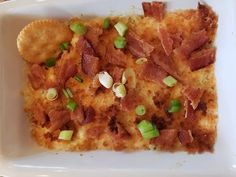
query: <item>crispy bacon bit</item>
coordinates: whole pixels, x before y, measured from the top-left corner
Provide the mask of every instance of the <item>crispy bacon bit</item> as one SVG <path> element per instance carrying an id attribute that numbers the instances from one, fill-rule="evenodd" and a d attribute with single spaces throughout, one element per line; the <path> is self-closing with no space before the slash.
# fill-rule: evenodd
<path id="1" fill-rule="evenodd" d="M 32 87 L 34 88 L 32 89 L 39 89 L 39 88 L 44 86 L 45 78 L 45 72 L 43 68 L 39 65 L 37 64 L 33 64 L 30 69 L 30 72 L 28 76 L 30 82 Z"/>
<path id="2" fill-rule="evenodd" d="M 173 41 L 169 33 L 165 27 L 161 26 L 159 26 L 157 30 L 159 39 L 160 39 L 162 46 L 167 56 L 169 56 L 171 53 L 173 49 Z"/>
<path id="3" fill-rule="evenodd" d="M 122 75 L 124 70 L 124 68 L 116 67 L 115 66 L 111 72 L 110 72 L 115 83 L 116 82 L 121 82 Z"/>
<path id="4" fill-rule="evenodd" d="M 196 88 L 188 87 L 184 89 L 183 93 L 186 98 L 190 101 L 191 101 L 191 104 L 194 110 L 196 109 L 198 105 L 201 100 L 202 95 L 203 97 L 204 90 L 199 88 Z"/>
<path id="5" fill-rule="evenodd" d="M 161 67 L 150 62 L 143 64 L 143 68 L 141 74 L 141 75 L 145 80 L 150 81 L 161 84 L 163 84 L 163 79 L 168 75 L 166 71 L 164 71 Z"/>
<path id="6" fill-rule="evenodd" d="M 89 123 L 93 121 L 95 118 L 96 113 L 93 107 L 89 106 L 88 108 L 83 108 L 85 107 L 81 106 L 79 107 L 73 112 L 71 112 L 71 120 L 72 120 L 76 123 L 74 124 L 80 125 L 84 125 Z"/>
<path id="7" fill-rule="evenodd" d="M 89 27 L 89 28 L 86 34 L 85 35 L 86 39 L 95 47 L 97 46 L 99 41 L 99 37 L 101 36 L 103 32 L 102 28 L 96 27 Z"/>
<path id="8" fill-rule="evenodd" d="M 67 110 L 59 109 L 52 109 L 54 110 L 50 110 L 48 114 L 50 121 L 51 126 L 50 127 L 50 132 L 52 132 L 63 127 L 65 124 L 69 122 L 71 118 L 70 119 L 70 114 Z"/>
<path id="9" fill-rule="evenodd" d="M 47 119 L 46 114 L 42 105 L 38 103 L 39 104 L 36 104 L 33 108 L 33 118 L 38 124 L 43 125 L 46 123 Z"/>
<path id="10" fill-rule="evenodd" d="M 96 95 L 97 92 L 101 86 L 102 86 L 100 82 L 99 81 L 98 76 L 96 73 L 95 77 L 94 77 L 92 82 L 89 88 L 89 90 L 91 94 L 92 95 Z"/>
<path id="11" fill-rule="evenodd" d="M 84 73 L 91 77 L 94 77 L 97 72 L 98 74 L 99 68 L 99 59 L 100 58 L 96 57 L 96 54 L 92 46 L 85 37 L 80 37 L 80 38 L 77 43 L 77 48 L 80 53 L 82 56 L 81 64 L 82 70 Z"/>
<path id="12" fill-rule="evenodd" d="M 154 50 L 151 54 L 151 59 L 154 63 L 158 65 L 164 70 L 171 75 L 180 81 L 182 80 L 177 72 L 177 67 L 176 69 L 175 64 L 173 60 L 169 57 L 164 54 L 160 53 L 156 50 Z"/>
<path id="13" fill-rule="evenodd" d="M 205 30 L 200 30 L 202 31 L 194 32 L 193 32 L 191 36 L 188 38 L 183 40 L 183 41 L 180 47 L 178 48 L 177 49 L 177 53 L 178 53 L 183 56 L 187 58 L 189 58 L 192 52 L 198 49 L 202 46 L 209 40 L 207 34 Z"/>
<path id="14" fill-rule="evenodd" d="M 78 106 L 76 110 L 70 113 L 71 115 L 71 120 L 74 121 L 74 122 L 77 126 L 82 124 L 85 118 L 84 111 L 84 110 L 83 106 Z"/>
<path id="15" fill-rule="evenodd" d="M 160 21 L 164 18 L 166 7 L 165 3 L 161 2 L 152 1 L 154 2 L 150 3 L 152 2 L 143 2 L 142 5 L 145 17 L 146 16 L 148 16 L 156 18 L 159 22 Z"/>
<path id="16" fill-rule="evenodd" d="M 197 110 L 201 111 L 203 115 L 206 115 L 207 113 L 207 104 L 206 103 L 201 101 L 198 105 Z"/>
<path id="17" fill-rule="evenodd" d="M 115 47 L 110 47 L 106 49 L 106 53 L 105 57 L 108 62 L 108 63 L 119 66 L 124 67 L 126 66 L 127 59 L 125 54 L 120 50 L 118 49 L 113 48 Z"/>
<path id="18" fill-rule="evenodd" d="M 203 68 L 213 63 L 214 63 L 215 59 L 216 50 L 215 48 L 211 48 L 209 49 L 205 49 L 198 52 L 192 54 L 189 60 L 189 63 L 191 71 L 195 71 L 199 69 Z"/>
<path id="19" fill-rule="evenodd" d="M 217 17 L 210 7 L 204 4 L 198 3 L 199 19 L 200 17 L 201 23 L 202 28 L 204 28 L 208 31 L 212 31 L 215 32 L 215 30 L 217 27 Z"/>
<path id="20" fill-rule="evenodd" d="M 107 116 L 111 118 L 111 117 L 115 117 L 118 111 L 118 107 L 115 105 L 110 105 L 112 106 L 108 107 L 105 113 L 106 115 Z"/>
<path id="21" fill-rule="evenodd" d="M 82 69 L 84 73 L 91 77 L 94 77 L 99 71 L 99 58 L 91 55 L 84 54 L 81 62 Z"/>
<path id="22" fill-rule="evenodd" d="M 181 144 L 184 145 L 184 146 L 189 144 L 193 142 L 193 138 L 192 135 L 191 130 L 180 130 L 178 134 L 178 138 L 179 138 Z"/>
<path id="23" fill-rule="evenodd" d="M 91 55 L 95 56 L 96 55 L 93 47 L 85 37 L 81 36 L 78 41 L 77 44 L 77 49 L 79 53 L 83 56 L 83 54 Z"/>
<path id="24" fill-rule="evenodd" d="M 100 125 L 92 127 L 88 129 L 87 129 L 86 133 L 87 133 L 88 138 L 94 139 L 98 139 L 100 137 L 104 131 L 104 127 L 102 126 L 98 126 Z"/>
<path id="25" fill-rule="evenodd" d="M 173 47 L 174 49 L 178 47 L 180 47 L 181 44 L 183 40 L 182 33 L 181 32 L 178 32 L 170 34 L 171 37 L 173 41 Z"/>
<path id="26" fill-rule="evenodd" d="M 108 124 L 109 130 L 114 136 L 118 138 L 122 138 L 126 139 L 130 137 L 130 136 L 129 132 L 125 129 L 121 123 L 117 122 L 117 121 L 116 117 L 112 117 L 109 121 Z"/>
<path id="27" fill-rule="evenodd" d="M 139 37 L 138 35 L 131 31 L 129 31 L 126 36 L 127 41 L 127 45 L 128 49 L 131 53 L 133 55 L 136 57 L 149 57 L 151 53 L 154 49 L 154 47 L 147 42 L 146 42 Z"/>
<path id="28" fill-rule="evenodd" d="M 154 114 L 153 116 L 152 114 L 151 120 L 154 125 L 156 125 L 157 129 L 160 130 L 165 129 L 166 128 L 168 123 L 166 122 L 164 118 L 158 117 Z"/>
<path id="29" fill-rule="evenodd" d="M 93 121 L 94 120 L 95 120 L 96 113 L 93 107 L 89 106 L 89 107 L 85 109 L 84 116 L 85 114 L 85 118 L 82 123 L 83 124 L 87 124 Z"/>
<path id="30" fill-rule="evenodd" d="M 142 2 L 142 6 L 144 13 L 145 16 L 150 16 L 151 18 L 152 14 L 152 6 L 151 2 Z"/>
<path id="31" fill-rule="evenodd" d="M 190 101 L 186 99 L 184 103 L 185 109 L 185 118 L 192 119 L 196 119 L 195 111 L 191 105 L 191 102 Z"/>
<path id="32" fill-rule="evenodd" d="M 158 138 L 153 139 L 153 143 L 156 145 L 160 146 L 162 148 L 169 148 L 174 145 L 177 137 L 178 131 L 175 129 L 164 129 L 160 131 L 160 136 L 156 137 Z"/>
<path id="33" fill-rule="evenodd" d="M 121 105 L 121 109 L 125 111 L 129 111 L 134 109 L 137 105 L 139 100 L 139 98 L 136 93 L 130 90 L 127 95 L 123 98 L 122 98 L 120 102 Z"/>
<path id="34" fill-rule="evenodd" d="M 58 71 L 57 69 L 58 75 L 57 73 L 58 79 L 58 85 L 60 86 L 64 86 L 65 82 L 71 77 L 75 76 L 75 75 L 77 72 L 77 67 L 74 61 L 70 59 L 62 59 L 60 64 L 58 66 Z"/>

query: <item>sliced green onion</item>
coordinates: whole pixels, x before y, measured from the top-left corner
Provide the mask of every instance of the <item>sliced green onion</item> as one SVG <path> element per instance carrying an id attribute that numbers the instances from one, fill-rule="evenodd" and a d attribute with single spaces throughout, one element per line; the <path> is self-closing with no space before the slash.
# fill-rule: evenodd
<path id="1" fill-rule="evenodd" d="M 104 29 L 108 29 L 110 25 L 110 19 L 109 18 L 105 18 L 103 22 L 103 27 Z"/>
<path id="2" fill-rule="evenodd" d="M 139 65 L 140 65 L 148 61 L 147 58 L 140 58 L 136 60 L 135 63 Z"/>
<path id="3" fill-rule="evenodd" d="M 126 39 L 123 37 L 119 36 L 115 38 L 117 39 L 114 40 L 114 44 L 116 48 L 120 49 L 125 48 L 126 44 Z"/>
<path id="4" fill-rule="evenodd" d="M 118 22 L 118 23 L 114 25 L 115 29 L 116 29 L 120 36 L 124 36 L 127 30 L 128 30 L 128 26 L 122 22 Z"/>
<path id="5" fill-rule="evenodd" d="M 76 34 L 83 35 L 87 32 L 87 27 L 82 24 L 83 23 L 75 22 L 77 23 L 73 23 L 70 25 L 70 29 Z"/>
<path id="6" fill-rule="evenodd" d="M 144 120 L 142 120 L 137 126 L 140 132 L 144 139 L 150 139 L 156 137 L 160 135 L 158 130 L 155 125 L 153 125 L 150 121 Z"/>
<path id="7" fill-rule="evenodd" d="M 64 42 L 60 44 L 59 47 L 62 51 L 65 50 L 67 50 L 69 47 L 69 42 Z"/>
<path id="8" fill-rule="evenodd" d="M 171 105 L 169 109 L 168 110 L 169 113 L 173 113 L 178 112 L 181 110 L 181 102 L 178 100 L 176 99 L 171 101 Z"/>
<path id="9" fill-rule="evenodd" d="M 70 89 L 68 88 L 66 88 L 66 92 L 67 92 L 70 98 L 73 98 L 73 95 Z"/>
<path id="10" fill-rule="evenodd" d="M 102 72 L 98 73 L 98 77 L 99 81 L 101 84 L 102 85 L 106 88 L 111 88 L 113 84 L 113 79 L 109 73 L 105 71 L 100 71 Z"/>
<path id="11" fill-rule="evenodd" d="M 73 78 L 76 80 L 81 83 L 83 83 L 83 79 L 78 75 L 77 75 Z"/>
<path id="12" fill-rule="evenodd" d="M 58 139 L 63 140 L 65 140 L 70 141 L 72 138 L 73 134 L 73 130 L 62 130 L 64 131 L 60 131 L 60 133 Z"/>
<path id="13" fill-rule="evenodd" d="M 140 116 L 144 115 L 146 113 L 146 109 L 144 105 L 138 105 L 135 109 L 135 113 Z"/>
<path id="14" fill-rule="evenodd" d="M 67 108 L 68 109 L 73 112 L 77 107 L 77 105 L 75 101 L 71 99 L 70 99 L 67 104 L 66 106 Z"/>
<path id="15" fill-rule="evenodd" d="M 163 79 L 164 84 L 168 86 L 169 87 L 173 87 L 177 82 L 177 80 L 173 77 L 171 76 L 167 76 L 167 77 Z"/>
<path id="16" fill-rule="evenodd" d="M 122 75 L 122 80 L 121 78 L 122 84 L 126 84 L 127 80 L 128 81 L 127 86 L 128 84 L 128 88 L 132 88 L 132 89 L 136 88 L 136 83 L 137 83 L 136 79 L 136 75 L 134 69 L 132 68 L 126 68 Z"/>
<path id="17" fill-rule="evenodd" d="M 49 88 L 47 91 L 46 96 L 47 100 L 52 101 L 56 100 L 58 96 L 57 90 L 54 88 Z"/>
<path id="18" fill-rule="evenodd" d="M 116 97 L 121 98 L 125 97 L 126 95 L 126 90 L 125 86 L 121 83 L 117 83 L 113 84 L 113 85 L 112 89 L 116 96 Z"/>
<path id="19" fill-rule="evenodd" d="M 70 98 L 69 94 L 68 94 L 66 89 L 62 89 L 63 93 L 65 96 L 65 97 L 69 99 Z"/>
<path id="20" fill-rule="evenodd" d="M 55 66 L 56 62 L 56 58 L 52 57 L 53 58 L 49 58 L 45 61 L 45 65 L 48 67 L 52 67 Z"/>

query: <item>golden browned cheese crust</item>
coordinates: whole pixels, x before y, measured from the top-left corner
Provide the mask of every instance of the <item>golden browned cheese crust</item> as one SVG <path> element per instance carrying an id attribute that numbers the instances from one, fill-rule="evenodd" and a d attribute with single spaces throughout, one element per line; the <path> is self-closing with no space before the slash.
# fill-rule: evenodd
<path id="1" fill-rule="evenodd" d="M 173 51 L 169 56 L 173 59 L 182 81 L 171 88 L 152 82 L 143 79 L 139 74 L 143 66 L 135 64 L 136 59 L 128 50 L 124 50 L 126 57 L 126 65 L 124 68 L 130 67 L 134 69 L 137 79 L 137 84 L 133 94 L 138 98 L 135 105 L 146 105 L 147 113 L 143 116 L 137 116 L 134 110 L 123 110 L 120 105 L 120 99 L 115 97 L 111 89 L 101 89 L 97 94 L 92 94 L 91 87 L 93 80 L 82 72 L 79 66 L 78 71 L 84 82 L 79 84 L 75 79 L 71 78 L 66 81 L 65 87 L 70 88 L 74 95 L 73 99 L 85 107 L 92 106 L 96 112 L 95 120 L 88 124 L 82 125 L 78 125 L 71 141 L 64 141 L 56 139 L 60 130 L 50 133 L 48 129 L 50 123 L 43 126 L 36 123 L 32 118 L 32 114 L 33 106 L 37 103 L 41 103 L 47 113 L 52 107 L 65 107 L 66 102 L 66 98 L 60 95 L 58 99 L 52 102 L 45 99 L 45 90 L 42 88 L 34 91 L 29 82 L 24 89 L 25 109 L 32 123 L 32 134 L 38 144 L 44 147 L 57 150 L 79 151 L 98 150 L 117 150 L 128 151 L 154 149 L 173 151 L 183 150 L 191 153 L 207 151 L 213 151 L 214 144 L 216 139 L 217 109 L 217 101 L 214 68 L 214 64 L 208 66 L 199 70 L 192 72 L 184 59 Z M 167 27 L 169 34 L 181 34 L 181 38 L 186 39 L 194 32 L 203 29 L 202 17 L 199 13 L 199 10 L 182 10 L 184 11 L 171 12 L 167 13 L 161 23 L 151 17 L 136 16 L 116 17 L 111 17 L 111 26 L 109 30 L 104 30 L 95 47 L 97 54 L 101 59 L 101 66 L 105 69 L 107 63 L 105 55 L 107 46 L 113 45 L 114 38 L 117 36 L 117 31 L 112 27 L 116 22 L 121 21 L 127 24 L 130 29 L 143 39 L 159 50 L 163 50 L 157 32 L 157 28 L 160 24 Z M 177 136 L 171 146 L 159 146 L 152 140 L 147 140 L 143 139 L 137 127 L 137 122 L 143 119 L 150 120 L 154 117 L 165 120 L 163 126 L 167 129 L 175 129 L 178 131 L 182 129 L 191 130 L 193 141 L 186 145 L 182 145 Z M 185 118 L 185 114 L 184 103 L 186 99 L 182 93 L 187 85 L 198 88 L 205 89 L 199 105 L 203 106 L 195 111 L 196 117 L 194 120 Z M 110 132 L 108 124 L 109 118 L 107 112 L 112 105 L 117 108 L 116 118 L 128 132 L 129 136 L 126 138 L 115 136 Z M 75 60 L 80 64 L 81 56 L 76 49 L 76 43 L 79 36 L 75 34 L 71 42 L 72 46 L 68 52 L 64 51 L 61 58 L 68 58 L 71 60 Z M 212 21 L 211 27 L 207 27 L 207 34 L 210 39 L 208 43 L 203 46 L 202 49 L 207 48 L 213 44 L 217 27 L 217 17 L 210 9 Z M 182 106 L 181 111 L 170 115 L 165 113 L 172 99 L 180 99 Z M 85 20 L 79 19 L 83 23 L 90 28 L 102 28 L 103 19 L 97 18 L 98 19 Z M 56 66 L 46 70 L 46 76 L 47 80 L 55 80 Z M 178 48 L 180 45 L 177 40 L 174 40 L 173 48 Z M 77 21 L 78 19 L 73 19 L 73 21 Z"/>

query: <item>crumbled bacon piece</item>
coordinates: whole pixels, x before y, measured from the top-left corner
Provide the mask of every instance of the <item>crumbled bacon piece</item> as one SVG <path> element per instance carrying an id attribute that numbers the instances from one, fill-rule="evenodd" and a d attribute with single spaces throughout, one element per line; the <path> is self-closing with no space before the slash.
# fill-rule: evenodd
<path id="1" fill-rule="evenodd" d="M 106 49 L 106 53 L 105 57 L 108 62 L 108 63 L 119 66 L 124 67 L 126 66 L 127 57 L 126 56 L 123 52 L 124 51 L 118 50 L 120 49 L 116 49 L 113 47 L 109 47 Z"/>
<path id="2" fill-rule="evenodd" d="M 93 139 L 97 139 L 101 136 L 104 131 L 104 126 L 98 125 L 87 129 L 86 133 L 88 137 L 89 138 Z"/>
<path id="3" fill-rule="evenodd" d="M 88 106 L 90 107 L 86 108 L 84 112 L 85 118 L 82 123 L 82 124 L 86 124 L 90 123 L 94 120 L 95 120 L 96 113 L 93 107 L 92 106 Z"/>
<path id="4" fill-rule="evenodd" d="M 117 121 L 116 117 L 111 117 L 111 118 L 108 123 L 108 126 L 109 130 L 112 134 L 113 135 L 117 138 L 122 138 L 126 139 L 130 137 L 130 134 L 129 133 L 120 122 Z"/>
<path id="5" fill-rule="evenodd" d="M 159 39 L 160 39 L 162 46 L 167 56 L 169 56 L 171 53 L 173 49 L 173 40 L 170 35 L 166 28 L 162 26 L 159 26 L 157 30 Z"/>
<path id="6" fill-rule="evenodd" d="M 177 53 L 187 58 L 189 58 L 192 52 L 198 49 L 203 46 L 207 41 L 208 43 L 209 37 L 208 39 L 207 32 L 204 30 L 200 30 L 202 31 L 193 32 L 189 38 L 183 40 L 183 41 L 180 47 L 178 48 L 177 49 Z"/>
<path id="7" fill-rule="evenodd" d="M 121 82 L 122 75 L 124 70 L 124 68 L 117 67 L 113 67 L 115 68 L 112 68 L 111 72 L 110 72 L 114 82 Z"/>
<path id="8" fill-rule="evenodd" d="M 190 101 L 192 106 L 194 110 L 196 109 L 198 105 L 201 100 L 202 95 L 203 97 L 204 90 L 199 88 L 188 87 L 184 89 L 183 93 L 186 98 Z"/>
<path id="9" fill-rule="evenodd" d="M 189 144 L 193 142 L 193 137 L 191 131 L 192 130 L 180 130 L 178 134 L 178 138 L 179 138 L 181 144 L 184 145 L 184 146 Z"/>
<path id="10" fill-rule="evenodd" d="M 121 106 L 121 109 L 125 111 L 129 111 L 134 109 L 137 105 L 139 100 L 139 98 L 136 93 L 131 90 L 132 91 L 129 91 L 127 95 L 123 98 L 122 98 L 120 102 Z"/>
<path id="11" fill-rule="evenodd" d="M 163 84 L 163 79 L 168 75 L 166 71 L 164 71 L 161 67 L 150 62 L 143 64 L 143 68 L 141 73 L 140 73 L 143 78 L 148 81 L 151 81 L 156 83 Z"/>
<path id="12" fill-rule="evenodd" d="M 98 74 L 99 68 L 99 58 L 97 57 L 92 45 L 89 42 L 85 37 L 80 37 L 80 38 L 77 43 L 77 48 L 80 53 L 82 57 L 81 62 L 82 71 L 86 74 L 91 77 L 94 77 L 97 72 Z"/>
<path id="13" fill-rule="evenodd" d="M 71 120 L 69 111 L 61 109 L 54 109 L 50 110 L 48 114 L 50 121 L 50 131 L 52 132 L 58 129 L 60 129 L 67 123 Z"/>
<path id="14" fill-rule="evenodd" d="M 74 123 L 78 126 L 79 125 L 81 125 L 85 118 L 84 111 L 84 110 L 83 106 L 78 106 L 75 111 L 74 111 L 70 113 L 71 115 L 71 120 L 75 122 Z"/>
<path id="15" fill-rule="evenodd" d="M 47 119 L 46 114 L 42 105 L 38 103 L 39 104 L 36 104 L 33 108 L 33 118 L 38 124 L 43 125 L 46 123 Z"/>
<path id="16" fill-rule="evenodd" d="M 151 53 L 151 59 L 155 64 L 160 66 L 161 68 L 174 77 L 180 81 L 182 80 L 177 71 L 177 67 L 176 69 L 175 64 L 173 60 L 168 56 L 166 56 L 166 55 L 155 50 Z"/>
<path id="17" fill-rule="evenodd" d="M 196 118 L 195 111 L 192 106 L 190 101 L 186 99 L 184 103 L 185 111 L 185 118 L 191 119 L 195 119 Z"/>
<path id="18" fill-rule="evenodd" d="M 174 146 L 177 137 L 178 131 L 175 129 L 164 129 L 160 131 L 160 136 L 159 136 L 152 140 L 152 142 L 156 145 L 161 147 L 162 148 L 170 148 L 173 144 Z"/>
<path id="19" fill-rule="evenodd" d="M 74 61 L 70 59 L 62 58 L 61 60 L 61 64 L 60 62 L 57 69 L 58 69 L 57 77 L 58 75 L 58 85 L 62 87 L 69 78 L 75 76 L 75 75 L 77 72 L 77 66 Z"/>
<path id="20" fill-rule="evenodd" d="M 90 55 L 84 54 L 81 62 L 82 69 L 84 73 L 91 77 L 94 77 L 99 71 L 99 58 L 92 55 Z"/>
<path id="21" fill-rule="evenodd" d="M 39 89 L 39 88 L 44 86 L 45 78 L 45 72 L 44 70 L 41 66 L 37 64 L 33 64 L 30 68 L 30 72 L 28 76 L 30 82 L 32 87 L 34 88 L 32 89 Z"/>
<path id="22" fill-rule="evenodd" d="M 166 9 L 166 7 L 165 3 L 161 2 L 154 1 L 152 2 L 143 2 L 142 5 L 145 17 L 146 16 L 148 16 L 156 18 L 159 21 L 161 21 L 164 17 Z"/>
<path id="23" fill-rule="evenodd" d="M 89 27 L 87 33 L 85 35 L 86 39 L 95 47 L 98 45 L 99 39 L 99 38 L 102 34 L 103 33 L 103 29 L 98 27 Z"/>
<path id="24" fill-rule="evenodd" d="M 193 71 L 195 71 L 205 67 L 213 63 L 214 63 L 215 59 L 216 50 L 215 48 L 211 48 L 209 49 L 205 49 L 201 50 L 198 52 L 192 54 L 188 62 L 189 62 L 190 69 Z"/>
<path id="25" fill-rule="evenodd" d="M 138 35 L 131 31 L 128 31 L 127 35 L 126 33 L 127 47 L 128 49 L 131 53 L 133 55 L 136 57 L 149 57 L 151 53 L 154 49 L 154 47 L 147 42 L 141 39 Z"/>

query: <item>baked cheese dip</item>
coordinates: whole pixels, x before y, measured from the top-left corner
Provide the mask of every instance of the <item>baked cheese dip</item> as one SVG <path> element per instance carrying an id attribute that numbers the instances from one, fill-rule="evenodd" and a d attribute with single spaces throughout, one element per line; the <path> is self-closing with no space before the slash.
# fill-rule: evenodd
<path id="1" fill-rule="evenodd" d="M 23 90 L 24 102 L 24 108 L 31 123 L 32 135 L 39 145 L 50 149 L 72 151 L 106 150 L 125 151 L 147 150 L 170 151 L 185 151 L 191 153 L 198 153 L 208 151 L 213 152 L 216 136 L 217 112 L 217 102 L 214 69 L 216 50 L 214 43 L 217 27 L 217 16 L 209 6 L 199 3 L 196 9 L 179 10 L 167 13 L 165 2 L 142 2 L 144 15 L 139 15 L 84 19 L 74 18 L 68 21 L 63 21 L 52 19 L 43 19 L 32 22 L 23 28 L 17 39 L 17 47 L 27 66 L 28 81 Z"/>

